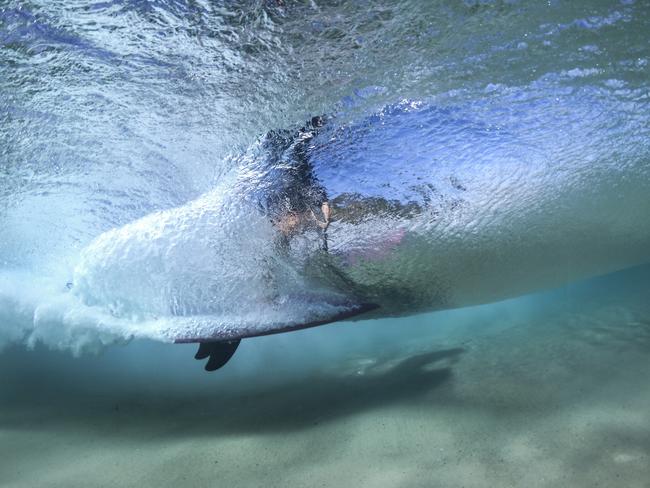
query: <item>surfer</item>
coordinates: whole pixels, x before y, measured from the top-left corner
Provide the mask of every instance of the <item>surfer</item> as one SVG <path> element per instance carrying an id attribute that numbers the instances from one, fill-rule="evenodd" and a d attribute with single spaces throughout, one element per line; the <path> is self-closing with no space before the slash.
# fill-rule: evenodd
<path id="1" fill-rule="evenodd" d="M 324 116 L 315 116 L 299 132 L 287 131 L 272 131 L 267 134 L 264 143 L 271 156 L 273 177 L 275 185 L 272 191 L 268 193 L 263 204 L 272 222 L 280 232 L 283 247 L 287 246 L 291 238 L 310 229 L 317 229 L 322 239 L 322 249 L 327 251 L 327 232 L 331 219 L 331 209 L 326 190 L 316 177 L 308 153 L 308 145 L 325 123 Z"/>
<path id="2" fill-rule="evenodd" d="M 264 150 L 264 178 L 258 186 L 261 193 L 256 196 L 258 204 L 279 232 L 276 242 L 279 250 L 289 250 L 292 238 L 315 230 L 321 239 L 320 250 L 329 252 L 327 231 L 334 217 L 341 222 L 358 223 L 368 219 L 371 214 L 383 219 L 409 219 L 423 211 L 425 206 L 415 201 L 401 201 L 380 196 L 364 196 L 351 192 L 339 192 L 331 197 L 319 178 L 311 154 L 314 148 L 314 140 L 321 132 L 327 121 L 326 116 L 314 116 L 299 130 L 274 130 L 267 133 L 262 142 Z M 365 258 L 383 256 L 401 242 L 404 235 L 403 229 L 397 228 L 386 233 L 381 241 L 375 244 L 373 253 L 364 253 Z"/>

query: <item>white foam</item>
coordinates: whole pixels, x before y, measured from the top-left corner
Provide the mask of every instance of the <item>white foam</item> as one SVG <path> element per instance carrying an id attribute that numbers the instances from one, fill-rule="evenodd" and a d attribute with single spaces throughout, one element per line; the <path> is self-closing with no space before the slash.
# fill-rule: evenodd
<path id="1" fill-rule="evenodd" d="M 225 206 L 223 193 L 216 189 L 183 206 L 151 214 L 124 226 L 110 230 L 98 236 L 75 257 L 65 260 L 73 262 L 74 269 L 5 272 L 0 275 L 0 345 L 12 342 L 24 342 L 31 346 L 41 342 L 52 348 L 70 350 L 74 353 L 95 352 L 107 345 L 142 338 L 171 342 L 177 339 L 224 335 L 237 335 L 236 330 L 262 331 L 288 324 L 317 319 L 343 311 L 342 305 L 320 303 L 316 300 L 291 300 L 292 293 L 299 290 L 304 298 L 303 283 L 286 261 L 280 262 L 274 249 L 271 224 L 258 213 L 229 201 Z"/>
<path id="2" fill-rule="evenodd" d="M 2 322 L 0 329 L 0 348 L 15 342 L 23 342 L 33 347 L 38 341 L 52 348 L 70 350 L 77 355 L 83 352 L 97 351 L 106 345 L 126 341 L 135 335 L 126 322 L 111 317 L 97 307 L 88 307 L 66 289 L 65 282 L 54 277 L 44 278 L 25 272 L 5 272 L 0 275 L 0 318 Z"/>

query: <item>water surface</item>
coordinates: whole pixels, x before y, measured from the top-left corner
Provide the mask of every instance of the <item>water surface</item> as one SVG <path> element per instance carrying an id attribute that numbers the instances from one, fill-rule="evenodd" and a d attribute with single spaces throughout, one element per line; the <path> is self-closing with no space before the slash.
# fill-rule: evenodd
<path id="1" fill-rule="evenodd" d="M 643 268 L 557 291 L 490 306 L 391 320 L 343 324 L 245 343 L 230 365 L 218 375 L 207 375 L 191 359 L 193 349 L 99 334 L 92 320 L 79 324 L 57 300 L 85 246 L 103 232 L 159 210 L 174 208 L 226 183 L 237 158 L 267 130 L 299 126 L 315 114 L 335 114 L 340 124 L 361 120 L 388 105 L 407 100 L 451 110 L 461 107 L 480 123 L 538 127 L 539 144 L 552 145 L 563 131 L 531 113 L 553 119 L 554 110 L 575 127 L 588 128 L 579 141 L 561 140 L 576 160 L 589 165 L 591 140 L 619 165 L 649 163 L 650 2 L 637 0 L 575 2 L 453 1 L 129 1 L 116 2 L 0 0 L 0 348 L 0 483 L 4 486 L 174 486 L 183 485 L 272 486 L 581 486 L 606 485 L 647 487 L 650 474 L 648 311 L 645 302 L 649 272 Z M 580 110 L 572 110 L 565 100 L 579 101 Z"/>

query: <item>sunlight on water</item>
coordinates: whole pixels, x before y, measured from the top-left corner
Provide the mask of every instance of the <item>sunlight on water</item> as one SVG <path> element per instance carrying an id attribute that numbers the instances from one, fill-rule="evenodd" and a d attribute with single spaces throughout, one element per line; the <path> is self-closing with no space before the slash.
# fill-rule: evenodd
<path id="1" fill-rule="evenodd" d="M 156 0 L 152 1 L 0 0 L 0 486 L 103 486 L 105 465 L 118 486 L 205 486 L 219 479 L 229 486 L 316 486 L 451 486 L 646 486 L 650 463 L 646 384 L 648 361 L 647 267 L 502 303 L 483 305 L 650 262 L 650 3 L 642 0 L 554 1 L 430 1 Z M 325 238 L 316 226 L 282 244 L 269 200 L 301 137 L 305 142 L 313 170 L 331 200 L 334 218 Z M 366 320 L 246 341 L 225 369 L 209 376 L 192 358 L 194 347 L 165 344 L 183 338 L 248 336 L 327 319 L 365 304 L 380 305 Z M 313 116 L 323 116 L 324 127 L 308 125 Z"/>

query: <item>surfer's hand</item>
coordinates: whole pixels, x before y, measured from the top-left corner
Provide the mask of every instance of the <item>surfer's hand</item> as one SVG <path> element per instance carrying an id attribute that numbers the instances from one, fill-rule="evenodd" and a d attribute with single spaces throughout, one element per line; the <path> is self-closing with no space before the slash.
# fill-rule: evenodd
<path id="1" fill-rule="evenodd" d="M 325 221 L 325 222 L 320 221 L 312 211 L 312 215 L 317 225 L 324 230 L 326 230 L 329 225 L 329 221 Z"/>
<path id="2" fill-rule="evenodd" d="M 314 220 L 318 226 L 325 230 L 328 228 L 330 222 L 328 217 L 324 222 L 319 220 L 313 211 L 314 210 L 310 210 L 311 214 Z"/>
<path id="3" fill-rule="evenodd" d="M 322 203 L 321 208 L 322 213 L 324 217 L 324 222 L 319 221 L 316 217 L 312 210 L 312 215 L 316 221 L 319 226 L 324 230 L 328 228 L 330 221 L 331 210 L 328 201 Z"/>

